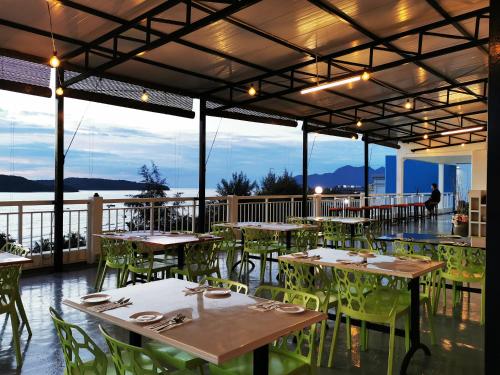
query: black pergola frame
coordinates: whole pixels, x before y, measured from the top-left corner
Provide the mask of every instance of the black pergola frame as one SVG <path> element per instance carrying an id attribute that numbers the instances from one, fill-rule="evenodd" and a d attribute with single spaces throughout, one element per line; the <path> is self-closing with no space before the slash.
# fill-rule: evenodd
<path id="1" fill-rule="evenodd" d="M 430 147 L 422 140 L 418 140 L 428 129 L 421 124 L 431 124 L 434 133 L 449 126 L 460 128 L 466 122 L 488 125 L 484 121 L 469 117 L 488 112 L 488 123 L 497 123 L 500 117 L 500 72 L 499 68 L 500 12 L 500 3 L 491 1 L 490 7 L 451 17 L 435 0 L 426 0 L 444 19 L 431 24 L 383 38 L 378 37 L 339 9 L 323 0 L 309 0 L 312 4 L 341 19 L 372 40 L 362 46 L 372 51 L 383 50 L 401 54 L 400 62 L 418 64 L 423 69 L 447 83 L 444 87 L 416 92 L 407 92 L 375 78 L 372 81 L 397 93 L 396 97 L 388 97 L 375 102 L 369 102 L 330 90 L 333 94 L 360 102 L 356 105 L 333 109 L 285 97 L 316 76 L 300 70 L 308 65 L 304 63 L 273 70 L 179 38 L 176 42 L 199 51 L 218 56 L 261 71 L 260 75 L 236 82 L 224 80 L 153 61 L 136 55 L 138 51 L 147 50 L 153 36 L 162 37 L 152 26 L 155 22 L 175 24 L 184 27 L 191 24 L 190 17 L 192 7 L 214 15 L 217 11 L 207 6 L 187 0 L 172 2 L 186 5 L 186 22 L 161 19 L 152 14 L 148 19 L 146 27 L 136 23 L 132 27 L 146 32 L 146 45 L 134 51 L 134 56 L 127 56 L 139 62 L 209 80 L 224 86 L 201 93 L 166 87 L 151 82 L 117 77 L 138 84 L 201 99 L 204 105 L 208 100 L 220 103 L 222 107 L 215 109 L 206 109 L 206 115 L 218 116 L 293 126 L 294 120 L 303 120 L 303 170 L 307 173 L 307 134 L 311 131 L 350 137 L 354 132 L 364 134 L 365 148 L 365 161 L 369 143 L 390 144 L 394 142 L 411 142 L 423 147 L 412 149 L 416 152 Z M 455 81 L 424 64 L 423 60 L 452 53 L 464 48 L 477 48 L 490 55 L 490 77 L 477 79 L 484 84 L 484 92 L 481 96 L 467 88 L 474 83 Z M 323 56 L 319 56 L 311 51 L 238 20 L 229 14 L 224 14 L 221 19 L 273 42 L 309 56 L 321 62 L 328 61 L 328 75 L 317 77 L 326 81 L 333 78 L 332 71 L 338 69 L 344 72 L 338 77 L 347 77 L 366 69 L 375 72 L 392 68 L 394 64 L 376 67 L 372 63 L 358 64 L 341 59 L 345 54 L 361 50 L 361 46 Z M 449 115 L 424 120 L 411 116 L 419 111 L 397 112 L 400 108 L 390 103 L 410 98 L 428 105 L 427 110 L 431 111 L 444 103 L 431 105 L 425 95 L 434 91 L 446 90 L 449 94 L 455 90 L 476 98 L 470 100 L 476 103 L 486 103 L 489 109 L 468 111 L 460 114 L 447 110 L 454 105 L 444 106 Z M 486 312 L 488 323 L 485 350 L 486 373 L 495 373 L 495 345 L 499 328 L 494 322 L 500 309 L 493 300 L 500 285 L 500 278 L 493 269 L 499 256 L 489 250 L 487 266 L 487 287 L 489 304 Z M 433 148 L 456 146 L 462 143 L 488 142 L 488 190 L 492 192 L 500 188 L 500 182 L 496 176 L 495 164 L 500 150 L 494 148 L 494 143 L 500 143 L 500 130 L 495 127 L 487 128 L 488 138 L 480 141 L 472 140 L 472 134 L 452 136 Z M 392 41 L 418 32 L 421 42 L 425 35 L 459 41 L 463 43 L 427 55 L 420 52 L 399 50 L 392 45 Z M 135 41 L 118 34 L 112 50 L 61 35 L 54 34 L 54 38 L 84 48 L 88 63 L 91 53 L 103 57 L 124 58 L 122 53 L 118 50 L 119 40 Z M 275 113 L 252 104 L 269 98 L 275 98 L 318 110 L 315 115 L 299 116 L 284 112 Z M 490 194 L 487 225 L 489 234 L 486 247 L 491 249 L 496 241 L 494 234 L 497 226 L 500 204 L 496 195 Z M 45 88 L 0 79 L 0 89 L 48 97 L 51 93 Z M 122 25 L 128 21 L 69 0 L 59 0 L 61 4 Z M 62 209 L 63 158 L 56 158 L 56 189 L 55 210 L 61 209 L 55 216 L 62 220 Z M 246 85 L 256 82 L 259 88 L 259 97 L 241 102 L 233 100 L 233 92 L 246 92 Z M 238 107 L 286 117 L 292 120 L 267 119 L 263 116 L 250 116 L 226 111 Z M 49 37 L 49 32 L 6 20 L 0 19 L 0 25 Z M 364 117 L 363 121 L 380 127 L 367 129 L 349 129 L 358 112 L 376 117 Z M 56 136 L 60 135 L 64 120 L 59 116 L 63 109 L 64 97 L 57 99 Z M 490 38 L 479 38 L 479 24 L 489 17 Z M 475 35 L 470 35 L 458 22 L 473 18 L 476 22 Z M 451 24 L 462 36 L 441 34 L 432 30 Z M 65 96 L 72 97 L 79 95 L 70 87 L 76 80 L 64 82 Z M 398 117 L 409 118 L 411 122 L 399 124 L 386 124 L 385 120 Z M 270 80 L 276 76 L 288 78 L 290 84 L 284 85 Z M 117 99 L 107 104 L 131 106 L 129 101 Z M 284 89 L 279 93 L 263 91 L 267 85 Z M 79 69 L 88 75 L 97 73 L 88 66 Z M 445 119 L 460 118 L 460 124 L 445 123 Z M 222 90 L 229 91 L 225 100 L 216 94 Z M 377 105 L 382 115 L 367 110 Z M 16 52 L 1 50 L 0 54 L 20 55 Z M 40 58 L 24 56 L 28 60 L 40 62 Z M 146 102 L 141 109 L 154 110 Z M 322 114 L 330 117 L 328 121 L 318 119 Z M 348 122 L 332 122 L 333 117 Z M 200 144 L 206 141 L 200 132 Z M 234 3 L 230 1 L 213 1 L 217 3 Z M 112 76 L 102 70 L 99 75 Z M 491 40 L 489 51 L 484 47 Z M 71 66 L 63 61 L 63 68 Z M 303 214 L 307 208 L 304 199 Z M 249 1 L 248 6 L 259 1 Z M 348 112 L 357 111 L 354 115 Z M 432 132 L 429 138 L 434 139 Z"/>

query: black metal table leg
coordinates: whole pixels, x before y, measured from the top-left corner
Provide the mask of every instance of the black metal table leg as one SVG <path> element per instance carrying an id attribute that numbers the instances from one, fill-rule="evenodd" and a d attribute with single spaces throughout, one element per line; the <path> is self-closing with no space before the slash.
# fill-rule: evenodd
<path id="1" fill-rule="evenodd" d="M 422 349 L 427 356 L 431 355 L 429 348 L 420 341 L 420 286 L 419 277 L 412 279 L 409 283 L 409 287 L 411 295 L 410 318 L 410 348 L 403 360 L 401 367 L 400 374 L 405 375 L 411 359 L 417 350 Z"/>
<path id="2" fill-rule="evenodd" d="M 254 350 L 253 353 L 253 375 L 269 375 L 269 349 L 267 344 Z"/>
<path id="3" fill-rule="evenodd" d="M 291 235 L 292 235 L 291 231 L 287 231 L 285 232 L 286 236 L 286 249 L 289 250 L 291 249 Z"/>
<path id="4" fill-rule="evenodd" d="M 177 264 L 178 269 L 182 270 L 184 268 L 185 264 L 185 258 L 184 245 L 179 245 L 177 248 L 177 252 L 178 266 Z M 179 279 L 183 279 L 183 276 L 179 274 L 178 277 Z"/>
<path id="5" fill-rule="evenodd" d="M 141 347 L 142 345 L 142 337 L 140 334 L 130 331 L 129 334 L 129 344 L 134 346 Z"/>

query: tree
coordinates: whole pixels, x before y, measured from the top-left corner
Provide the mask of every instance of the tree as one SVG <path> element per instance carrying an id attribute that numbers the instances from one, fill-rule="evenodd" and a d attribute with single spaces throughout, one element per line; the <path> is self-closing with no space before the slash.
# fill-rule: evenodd
<path id="1" fill-rule="evenodd" d="M 231 180 L 227 180 L 223 178 L 217 185 L 216 191 L 219 196 L 235 195 L 240 196 L 248 196 L 252 195 L 252 193 L 258 186 L 255 181 L 251 182 L 246 175 L 241 170 L 239 173 L 233 172 L 232 175 Z"/>
<path id="2" fill-rule="evenodd" d="M 282 175 L 278 175 L 270 170 L 266 176 L 262 178 L 258 195 L 297 195 L 302 193 L 302 188 L 300 184 L 296 181 L 291 172 L 289 172 L 285 169 Z"/>

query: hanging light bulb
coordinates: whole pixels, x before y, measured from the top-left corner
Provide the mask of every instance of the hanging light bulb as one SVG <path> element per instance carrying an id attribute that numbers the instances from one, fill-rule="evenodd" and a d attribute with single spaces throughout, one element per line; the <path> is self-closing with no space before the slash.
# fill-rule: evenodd
<path id="1" fill-rule="evenodd" d="M 248 94 L 251 96 L 255 96 L 257 92 L 253 85 L 253 83 L 248 90 Z"/>
<path id="2" fill-rule="evenodd" d="M 465 143 L 463 143 L 462 142 L 461 147 L 465 147 Z"/>
<path id="3" fill-rule="evenodd" d="M 365 70 L 361 76 L 361 79 L 364 81 L 366 81 L 370 79 L 370 74 L 366 71 Z"/>
<path id="4" fill-rule="evenodd" d="M 141 100 L 144 102 L 147 102 L 149 100 L 149 96 L 146 90 L 144 88 L 141 96 Z"/>
<path id="5" fill-rule="evenodd" d="M 61 96 L 65 93 L 64 92 L 63 88 L 59 86 L 58 88 L 57 86 L 56 92 L 55 90 L 56 95 Z"/>
<path id="6" fill-rule="evenodd" d="M 430 150 L 430 148 L 426 148 L 426 152 L 429 152 Z"/>
<path id="7" fill-rule="evenodd" d="M 405 108 L 409 110 L 412 109 L 412 105 L 409 99 L 408 98 L 404 105 Z"/>
<path id="8" fill-rule="evenodd" d="M 428 123 L 426 120 L 424 123 L 424 127 L 427 128 L 428 127 Z"/>
<path id="9" fill-rule="evenodd" d="M 356 123 L 357 128 L 358 127 L 361 127 L 362 125 L 362 120 L 360 119 L 358 119 Z"/>
<path id="10" fill-rule="evenodd" d="M 428 139 L 428 134 L 424 134 L 423 139 Z"/>
<path id="11" fill-rule="evenodd" d="M 356 140 L 357 138 L 354 134 L 351 138 L 352 140 Z"/>
<path id="12" fill-rule="evenodd" d="M 60 61 L 58 57 L 57 58 L 57 53 L 55 50 L 54 52 L 50 59 L 49 58 L 49 63 L 51 67 L 56 68 L 60 66 Z"/>

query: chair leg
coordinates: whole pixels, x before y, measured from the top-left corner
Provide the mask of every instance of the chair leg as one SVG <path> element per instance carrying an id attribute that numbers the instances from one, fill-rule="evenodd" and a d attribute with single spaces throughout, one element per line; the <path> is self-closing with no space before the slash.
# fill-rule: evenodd
<path id="1" fill-rule="evenodd" d="M 101 256 L 99 258 L 98 266 L 97 270 L 95 283 L 94 285 L 94 289 L 97 290 L 99 286 L 101 275 L 102 270 L 103 272 L 103 260 Z"/>
<path id="2" fill-rule="evenodd" d="M 330 349 L 328 363 L 328 367 L 333 367 L 333 359 L 337 348 L 337 344 L 338 334 L 340 328 L 341 314 L 338 310 L 335 322 L 332 340 L 332 343 Z"/>
<path id="3" fill-rule="evenodd" d="M 351 348 L 351 332 L 350 317 L 348 316 L 346 316 L 346 345 L 348 350 L 352 349 Z"/>
<path id="4" fill-rule="evenodd" d="M 392 375 L 393 369 L 394 346 L 395 340 L 395 334 L 396 324 L 395 320 L 391 322 L 390 328 L 389 349 L 388 364 L 387 375 Z"/>
<path id="5" fill-rule="evenodd" d="M 425 303 L 427 309 L 427 313 L 429 321 L 429 325 L 431 338 L 431 343 L 432 345 L 436 345 L 436 336 L 434 328 L 432 312 L 432 304 L 430 300 L 426 298 Z"/>
<path id="6" fill-rule="evenodd" d="M 319 367 L 321 366 L 323 350 L 324 350 L 324 345 L 326 334 L 326 325 L 327 321 L 325 320 L 323 320 L 321 324 L 320 333 L 320 340 L 318 349 L 317 366 Z"/>
<path id="7" fill-rule="evenodd" d="M 263 284 L 264 279 L 265 275 L 266 262 L 265 255 L 266 254 L 261 254 L 260 265 L 260 284 Z"/>
<path id="8" fill-rule="evenodd" d="M 410 349 L 410 318 L 409 313 L 405 319 L 405 350 L 407 353 Z"/>
<path id="9" fill-rule="evenodd" d="M 16 356 L 17 367 L 20 368 L 22 364 L 22 359 L 20 346 L 19 327 L 19 322 L 17 314 L 14 306 L 13 305 L 12 309 L 9 314 L 10 314 L 12 329 L 13 338 Z"/>
<path id="10" fill-rule="evenodd" d="M 16 305 L 18 310 L 21 317 L 21 320 L 25 325 L 27 329 L 28 333 L 31 338 L 32 334 L 32 333 L 27 316 L 23 305 L 20 293 L 16 296 Z"/>
<path id="11" fill-rule="evenodd" d="M 97 293 L 98 292 L 102 291 L 104 281 L 106 273 L 108 268 L 107 268 L 106 264 L 104 264 L 101 277 L 100 278 L 99 285 L 97 289 Z"/>

